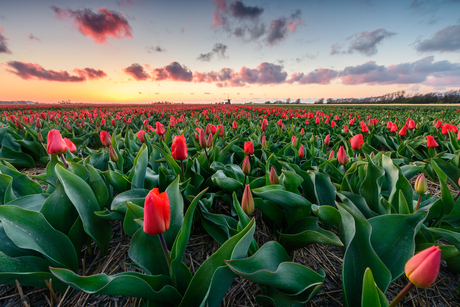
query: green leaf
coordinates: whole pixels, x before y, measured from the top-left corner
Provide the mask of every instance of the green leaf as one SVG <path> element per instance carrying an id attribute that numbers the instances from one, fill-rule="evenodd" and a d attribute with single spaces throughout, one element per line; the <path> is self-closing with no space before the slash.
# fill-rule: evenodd
<path id="1" fill-rule="evenodd" d="M 317 244 L 332 245 L 343 246 L 339 238 L 333 233 L 329 231 L 323 229 L 318 226 L 318 218 L 312 217 L 309 217 L 298 220 L 287 228 L 285 232 L 280 234 L 280 238 L 279 241 L 287 251 L 291 251 L 305 247 L 312 244 Z"/>
<path id="2" fill-rule="evenodd" d="M 145 200 L 145 198 L 150 191 L 145 189 L 135 189 L 133 190 L 129 190 L 120 194 L 116 196 L 112 202 L 111 207 L 111 211 L 116 211 L 123 214 L 126 214 L 127 207 L 125 202 L 128 201 L 141 200 L 139 199 Z"/>
<path id="3" fill-rule="evenodd" d="M 100 249 L 102 254 L 105 255 L 108 250 L 108 246 L 112 231 L 111 227 L 108 221 L 99 218 L 94 212 L 100 210 L 100 207 L 96 197 L 88 184 L 82 179 L 76 175 L 68 171 L 59 165 L 56 165 L 56 173 L 60 181 L 63 186 L 67 196 L 75 207 L 82 221 L 85 232 L 94 240 Z"/>
<path id="4" fill-rule="evenodd" d="M 343 203 L 354 211 L 367 219 L 372 217 L 377 216 L 377 213 L 373 212 L 368 206 L 364 197 L 352 193 L 347 191 L 340 191 L 340 194 L 338 191 L 337 194 Z"/>
<path id="5" fill-rule="evenodd" d="M 324 282 L 324 276 L 323 276 L 300 264 L 296 263 L 290 262 L 290 258 L 282 246 L 278 243 L 274 241 L 270 241 L 264 245 L 251 257 L 238 260 L 230 260 L 226 262 L 230 269 L 237 274 L 253 282 L 274 287 L 288 294 L 298 295 L 309 289 L 312 290 L 317 286 Z"/>
<path id="6" fill-rule="evenodd" d="M 111 276 L 104 274 L 100 274 L 89 276 L 79 276 L 69 270 L 54 268 L 50 268 L 51 272 L 62 281 L 77 290 L 92 294 L 103 295 L 117 295 L 137 297 L 154 301 L 165 302 L 176 305 L 181 301 L 181 296 L 178 291 L 171 286 L 169 277 L 161 275 L 153 276 L 132 272 L 121 273 Z"/>
<path id="7" fill-rule="evenodd" d="M 118 173 L 118 172 L 110 170 L 106 170 L 108 171 L 102 173 L 111 186 L 112 186 L 117 193 L 120 194 L 128 190 L 130 185 L 130 182 L 128 178 L 123 174 Z"/>
<path id="8" fill-rule="evenodd" d="M 433 161 L 432 159 L 431 164 L 436 173 L 438 177 L 441 189 L 441 199 L 443 206 L 443 215 L 447 215 L 447 214 L 451 213 L 454 207 L 454 202 L 452 196 L 448 187 L 446 183 L 447 179 L 447 178 L 446 174 L 442 171 L 434 160 Z"/>
<path id="9" fill-rule="evenodd" d="M 319 219 L 338 230 L 340 226 L 341 220 L 340 214 L 336 208 L 329 206 L 322 206 L 312 205 L 312 210 L 313 212 Z"/>
<path id="10" fill-rule="evenodd" d="M 17 198 L 28 195 L 33 194 L 38 194 L 43 193 L 42 187 L 36 182 L 28 178 L 28 176 L 17 171 L 13 170 L 6 166 L 0 165 L 0 173 L 11 176 L 13 180 L 12 187 L 13 191 Z"/>
<path id="11" fill-rule="evenodd" d="M 35 167 L 35 163 L 33 158 L 29 155 L 19 151 L 16 151 L 6 146 L 1 146 L 0 151 L 0 158 L 2 158 L 6 159 L 13 165 L 18 168 L 33 168 Z"/>
<path id="12" fill-rule="evenodd" d="M 362 300 L 361 305 L 363 307 L 367 306 L 380 307 L 386 307 L 389 305 L 384 295 L 377 286 L 374 280 L 372 272 L 369 268 L 367 268 L 364 275 L 363 282 Z"/>
<path id="13" fill-rule="evenodd" d="M 380 199 L 381 185 L 380 183 L 385 173 L 383 169 L 373 164 L 373 163 L 369 156 L 366 156 L 367 162 L 367 169 L 365 177 L 359 189 L 360 195 L 364 197 L 369 208 L 373 211 L 377 213 L 384 214 L 380 208 Z"/>
<path id="14" fill-rule="evenodd" d="M 4 284 L 15 285 L 15 280 L 18 280 L 22 286 L 30 286 L 43 288 L 47 288 L 45 280 L 53 279 L 52 283 L 53 289 L 64 293 L 67 286 L 51 274 L 49 270 L 50 262 L 42 258 L 32 256 L 12 257 L 0 252 L 0 284 Z"/>
<path id="15" fill-rule="evenodd" d="M 446 229 L 438 228 L 427 228 L 427 230 L 440 236 L 448 241 L 452 244 L 460 251 L 460 233 Z"/>
<path id="16" fill-rule="evenodd" d="M 222 170 L 218 170 L 211 178 L 214 184 L 218 186 L 218 187 L 227 191 L 233 192 L 243 187 L 243 184 L 237 180 L 234 179 L 230 177 L 227 177 L 223 171 Z"/>
<path id="17" fill-rule="evenodd" d="M 173 158 L 171 154 L 167 153 L 166 151 L 155 144 L 151 144 L 153 147 L 154 148 L 156 149 L 163 155 L 171 169 L 173 170 L 176 176 L 180 176 L 181 174 L 181 168 Z"/>
<path id="18" fill-rule="evenodd" d="M 14 206 L 4 205 L 0 207 L 0 217 L 5 231 L 9 238 L 13 241 L 15 245 L 21 248 L 34 250 L 40 253 L 55 265 L 65 267 L 70 269 L 76 271 L 78 267 L 78 259 L 74 248 L 68 237 L 56 230 L 49 224 L 41 213 L 27 210 Z"/>
<path id="19" fill-rule="evenodd" d="M 407 261 L 414 255 L 415 247 L 415 236 L 420 229 L 427 215 L 427 211 L 418 211 L 412 214 L 389 214 L 375 217 L 367 220 L 372 227 L 371 244 L 376 254 L 389 270 L 393 281 L 400 277 L 404 272 L 404 267 Z"/>
<path id="20" fill-rule="evenodd" d="M 401 192 L 403 195 L 407 206 L 410 212 L 405 212 L 397 211 L 400 213 L 412 213 L 414 209 L 413 206 L 413 191 L 412 187 L 409 182 L 404 176 L 402 172 L 394 163 L 391 158 L 383 154 L 382 159 L 382 166 L 385 171 L 385 176 L 388 186 L 389 196 L 388 200 L 394 208 L 399 208 L 398 204 L 401 204 L 403 197 L 400 196 Z"/>
<path id="21" fill-rule="evenodd" d="M 17 206 L 27 210 L 36 211 L 40 211 L 42 206 L 49 195 L 45 194 L 41 193 L 43 194 L 34 194 L 21 197 L 9 202 L 8 205 Z"/>
<path id="22" fill-rule="evenodd" d="M 282 174 L 279 178 L 280 184 L 286 188 L 286 190 L 294 193 L 299 194 L 298 188 L 302 183 L 304 181 L 302 177 L 293 172 L 284 170 L 282 170 Z"/>
<path id="23" fill-rule="evenodd" d="M 90 185 L 96 197 L 99 204 L 101 211 L 106 206 L 109 200 L 109 194 L 106 186 L 103 180 L 99 174 L 96 170 L 92 165 L 87 165 L 87 169 L 88 169 L 90 175 L 89 180 Z"/>
<path id="24" fill-rule="evenodd" d="M 376 285 L 385 292 L 391 280 L 391 274 L 384 264 L 379 258 L 372 247 L 370 242 L 372 229 L 371 225 L 357 213 L 344 205 L 338 203 L 338 209 L 341 215 L 342 223 L 340 232 L 343 237 L 342 241 L 344 242 L 346 251 L 343 258 L 342 275 L 343 294 L 345 306 L 358 306 L 361 304 L 362 282 L 366 268 L 370 268 L 375 274 Z"/>
<path id="25" fill-rule="evenodd" d="M 0 174 L 0 201 L 2 204 L 6 202 L 9 202 L 15 199 L 16 199 L 16 195 L 14 193 L 12 188 L 13 178 L 10 176 L 2 174 Z"/>
<path id="26" fill-rule="evenodd" d="M 332 183 L 330 177 L 324 174 L 318 172 L 314 172 L 310 171 L 308 174 L 314 184 L 314 190 L 317 202 L 317 205 L 321 206 L 326 205 L 335 207 L 335 196 L 336 188 Z"/>
<path id="27" fill-rule="evenodd" d="M 171 248 L 182 226 L 183 221 L 184 217 L 184 201 L 181 193 L 179 188 L 180 180 L 179 176 L 167 187 L 166 192 L 169 199 L 171 210 L 171 214 L 170 227 L 163 235 L 168 248 Z"/>
<path id="28" fill-rule="evenodd" d="M 237 259 L 245 257 L 254 234 L 255 228 L 255 223 L 253 218 L 246 228 L 239 233 L 228 240 L 213 254 L 202 264 L 192 279 L 179 307 L 201 307 L 210 296 L 216 296 L 220 299 L 213 299 L 214 304 L 209 307 L 218 306 L 225 295 L 230 286 L 229 279 L 234 280 L 228 274 L 235 276 L 233 272 L 227 268 L 220 269 L 228 272 L 219 272 L 218 278 L 212 278 L 218 269 L 226 266 L 225 260 Z M 212 293 L 208 290 L 213 289 Z M 221 282 L 225 279 L 225 283 Z"/>
<path id="29" fill-rule="evenodd" d="M 272 185 L 253 190 L 254 194 L 263 198 L 264 199 L 271 201 L 280 206 L 285 212 L 286 218 L 289 225 L 300 219 L 304 217 L 308 217 L 311 212 L 311 203 L 307 200 L 301 196 L 291 192 L 286 191 L 283 186 L 277 185 Z"/>
<path id="30" fill-rule="evenodd" d="M 66 234 L 68 233 L 75 219 L 75 212 L 76 210 L 65 192 L 64 188 L 59 180 L 56 184 L 55 190 L 53 192 L 45 201 L 40 209 L 40 213 L 42 213 L 48 222 L 56 229 Z"/>
<path id="31" fill-rule="evenodd" d="M 146 174 L 146 170 L 148 163 L 148 150 L 147 145 L 143 144 L 134 161 L 133 169 L 131 171 L 129 178 L 132 184 L 131 189 L 135 189 L 136 188 L 140 189 L 144 188 L 144 183 Z"/>

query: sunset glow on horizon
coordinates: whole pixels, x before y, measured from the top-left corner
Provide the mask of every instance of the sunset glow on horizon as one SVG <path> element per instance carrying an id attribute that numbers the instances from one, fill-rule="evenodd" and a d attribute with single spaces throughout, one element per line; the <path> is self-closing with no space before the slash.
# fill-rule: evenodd
<path id="1" fill-rule="evenodd" d="M 460 89 L 460 2 L 449 0 L 374 1 L 370 0 L 269 2 L 257 0 L 149 1 L 145 0 L 83 1 L 46 0 L 42 1 L 5 0 L 0 3 L 0 102 L 21 100 L 54 103 L 64 100 L 87 103 L 148 103 L 161 101 L 192 103 L 213 103 L 230 99 L 235 103 L 295 100 L 299 99 L 304 103 L 323 98 L 369 97 L 404 90 L 407 95 Z"/>

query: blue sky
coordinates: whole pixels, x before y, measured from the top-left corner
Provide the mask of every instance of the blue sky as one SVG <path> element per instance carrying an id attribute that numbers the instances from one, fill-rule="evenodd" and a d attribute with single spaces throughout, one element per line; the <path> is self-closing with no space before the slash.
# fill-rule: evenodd
<path id="1" fill-rule="evenodd" d="M 310 102 L 320 98 L 336 98 L 378 96 L 386 93 L 404 90 L 409 94 L 460 89 L 460 0 L 430 1 L 411 0 L 407 1 L 285 1 L 163 1 L 131 0 L 107 1 L 15 1 L 2 0 L 0 6 L 0 79 L 5 86 L 0 93 L 0 100 L 29 100 L 45 102 L 64 100 L 87 102 L 125 102 L 146 103 L 154 101 L 193 102 L 210 102 L 221 101 L 229 95 L 234 102 L 259 102 L 300 98 L 302 102 Z"/>

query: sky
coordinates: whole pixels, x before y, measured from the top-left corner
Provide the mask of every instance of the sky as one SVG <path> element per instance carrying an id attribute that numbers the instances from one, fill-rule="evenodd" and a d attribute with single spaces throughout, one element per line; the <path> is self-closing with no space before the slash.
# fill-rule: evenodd
<path id="1" fill-rule="evenodd" d="M 260 0 L 105 0 L 86 1 L 46 0 L 0 0 L 0 101 L 24 100 L 51 103 L 63 101 L 90 103 L 148 103 L 160 101 L 195 103 L 219 102 L 230 98 L 233 103 L 297 100 L 306 103 L 322 98 L 370 97 L 403 90 L 409 95 L 460 89 L 460 0 L 301 0 L 276 1 Z"/>

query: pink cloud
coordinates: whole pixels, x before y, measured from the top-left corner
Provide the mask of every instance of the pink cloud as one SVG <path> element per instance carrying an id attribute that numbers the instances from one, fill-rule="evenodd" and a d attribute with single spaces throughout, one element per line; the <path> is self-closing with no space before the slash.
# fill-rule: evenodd
<path id="1" fill-rule="evenodd" d="M 191 82 L 193 78 L 193 74 L 186 66 L 182 66 L 179 62 L 173 62 L 172 63 L 161 68 L 155 68 L 153 71 L 153 79 L 157 81 L 166 80 Z"/>
<path id="2" fill-rule="evenodd" d="M 122 69 L 125 73 L 130 75 L 134 78 L 139 81 L 141 80 L 145 80 L 151 77 L 145 72 L 144 68 L 140 65 L 136 63 L 135 63 L 130 66 L 126 68 Z"/>
<path id="3" fill-rule="evenodd" d="M 102 44 L 106 44 L 108 38 L 114 38 L 118 39 L 127 38 L 132 38 L 131 28 L 126 18 L 120 13 L 114 11 L 110 11 L 106 8 L 98 8 L 96 13 L 89 9 L 75 10 L 66 9 L 64 10 L 53 6 L 52 9 L 57 13 L 60 18 L 70 18 L 76 25 L 81 33 L 86 36 L 91 37 L 95 43 Z"/>

